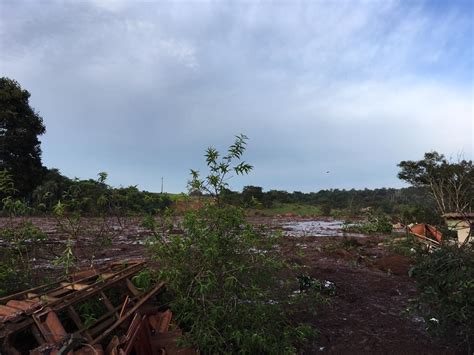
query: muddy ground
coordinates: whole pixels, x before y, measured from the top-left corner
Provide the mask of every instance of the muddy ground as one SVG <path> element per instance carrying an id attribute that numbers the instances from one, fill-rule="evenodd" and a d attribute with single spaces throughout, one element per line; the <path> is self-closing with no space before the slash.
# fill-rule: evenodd
<path id="1" fill-rule="evenodd" d="M 422 318 L 405 313 L 410 301 L 417 293 L 415 281 L 408 276 L 408 271 L 411 266 L 411 261 L 408 257 L 392 254 L 382 243 L 386 237 L 372 237 L 364 236 L 357 239 L 359 246 L 351 250 L 336 247 L 341 237 L 319 237 L 285 238 L 283 248 L 285 255 L 295 255 L 292 260 L 307 267 L 307 271 L 312 277 L 333 282 L 336 287 L 336 295 L 332 298 L 329 306 L 322 307 L 317 315 L 308 315 L 305 320 L 311 322 L 320 332 L 320 338 L 317 345 L 308 350 L 309 353 L 328 353 L 337 354 L 341 353 L 406 354 L 447 354 L 456 353 L 455 346 L 446 344 L 431 337 L 427 334 Z"/>
<path id="2" fill-rule="evenodd" d="M 280 247 L 286 258 L 304 267 L 306 273 L 317 279 L 330 281 L 335 284 L 336 292 L 329 305 L 320 308 L 316 314 L 301 314 L 299 321 L 311 322 L 319 331 L 320 335 L 317 343 L 304 350 L 304 353 L 364 353 L 383 354 L 387 353 L 402 354 L 452 354 L 457 352 L 456 345 L 446 344 L 429 336 L 425 330 L 425 324 L 421 318 L 405 314 L 409 301 L 417 295 L 416 282 L 407 275 L 412 262 L 408 257 L 395 254 L 383 243 L 387 236 L 346 235 L 341 230 L 341 222 L 328 219 L 305 219 L 289 217 L 271 218 L 251 218 L 251 223 L 267 225 L 272 230 L 281 230 L 283 234 Z M 89 258 L 93 249 L 94 263 L 103 264 L 112 260 L 135 259 L 146 257 L 147 253 L 143 242 L 147 235 L 146 230 L 140 226 L 140 219 L 129 219 L 118 221 L 107 221 L 107 229 L 111 238 L 110 243 L 97 246 L 86 233 L 81 236 L 81 245 L 76 246 Z M 33 218 L 32 222 L 48 234 L 48 250 L 37 255 L 37 267 L 40 272 L 47 270 L 54 271 L 55 267 L 52 260 L 66 244 L 68 233 L 67 227 L 59 228 L 55 219 L 45 218 Z M 96 226 L 103 225 L 102 221 L 91 219 L 83 222 L 85 232 L 94 230 Z M 342 242 L 348 238 L 356 239 L 348 246 Z M 0 228 L 6 225 L 7 221 L 0 219 Z"/>

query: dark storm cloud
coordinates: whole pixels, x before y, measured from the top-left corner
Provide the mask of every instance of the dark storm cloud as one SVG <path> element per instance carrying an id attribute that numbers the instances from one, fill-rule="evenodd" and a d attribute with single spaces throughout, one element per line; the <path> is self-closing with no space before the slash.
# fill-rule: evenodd
<path id="1" fill-rule="evenodd" d="M 243 184 L 303 191 L 332 187 L 396 186 L 396 163 L 403 159 L 420 158 L 425 151 L 435 148 L 450 155 L 461 151 L 472 157 L 472 8 L 461 3 L 435 10 L 424 3 L 373 2 L 225 3 L 170 3 L 95 1 L 70 2 L 50 1 L 45 2 L 1 2 L 0 7 L 0 74 L 15 78 L 32 93 L 31 102 L 44 118 L 49 133 L 43 138 L 44 162 L 71 176 L 92 177 L 99 171 L 108 171 L 113 184 L 138 184 L 143 189 L 158 190 L 161 176 L 165 176 L 165 187 L 171 191 L 184 191 L 189 168 L 202 168 L 202 153 L 209 144 L 224 149 L 233 139 L 233 135 L 242 132 L 249 136 L 248 159 L 256 168 L 251 176 L 234 181 L 237 189 Z M 445 135 L 453 127 L 463 127 L 454 134 Z"/>

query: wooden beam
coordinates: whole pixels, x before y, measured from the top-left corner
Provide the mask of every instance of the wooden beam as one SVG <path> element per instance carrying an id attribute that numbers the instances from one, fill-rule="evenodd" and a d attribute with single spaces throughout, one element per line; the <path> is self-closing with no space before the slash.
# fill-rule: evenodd
<path id="1" fill-rule="evenodd" d="M 132 315 L 145 303 L 153 296 L 157 293 L 162 290 L 164 286 L 164 282 L 161 282 L 153 288 L 153 289 L 137 302 L 137 304 L 130 309 L 126 314 L 115 322 L 112 326 L 102 333 L 99 337 L 95 338 L 91 344 L 92 345 L 99 343 L 113 332 L 113 330 L 119 326 Z"/>
<path id="2" fill-rule="evenodd" d="M 80 329 L 85 328 L 85 327 L 80 317 L 77 313 L 73 307 L 74 306 L 69 306 L 67 309 L 69 315 L 76 325 L 78 329 Z M 90 335 L 88 331 L 84 331 L 84 333 L 88 341 L 90 341 L 92 340 L 92 336 Z"/>

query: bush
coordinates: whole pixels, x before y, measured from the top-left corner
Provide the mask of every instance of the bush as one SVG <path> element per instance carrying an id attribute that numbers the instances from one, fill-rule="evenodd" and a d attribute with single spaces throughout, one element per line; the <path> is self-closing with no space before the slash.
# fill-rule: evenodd
<path id="1" fill-rule="evenodd" d="M 18 283 L 16 279 L 16 273 L 12 267 L 7 264 L 0 262 L 0 297 L 4 296 L 8 294 L 13 291 L 17 291 L 17 286 L 16 286 Z"/>
<path id="2" fill-rule="evenodd" d="M 8 225 L 0 230 L 0 240 L 2 240 L 9 246 L 4 248 L 0 246 L 0 293 L 9 293 L 17 291 L 23 287 L 32 287 L 34 283 L 34 267 L 32 261 L 36 260 L 40 251 L 45 246 L 46 234 L 41 230 L 29 221 L 24 221 L 17 225 Z"/>
<path id="3" fill-rule="evenodd" d="M 405 236 L 399 236 L 395 238 L 392 236 L 387 237 L 385 240 L 385 244 L 388 248 L 388 249 L 394 253 L 406 256 L 413 257 L 419 254 L 426 252 L 428 246 L 423 243 L 421 243 L 419 239 L 411 234 L 407 233 Z"/>
<path id="4" fill-rule="evenodd" d="M 188 331 L 185 340 L 205 353 L 277 353 L 292 349 L 293 337 L 296 330 L 290 327 L 283 304 L 289 293 L 285 291 L 279 276 L 284 264 L 272 247 L 275 241 L 272 237 L 264 238 L 245 222 L 243 210 L 235 207 L 208 205 L 197 211 L 186 213 L 182 226 L 184 233 L 179 235 L 162 234 L 152 218 L 147 219 L 146 226 L 155 232 L 151 248 L 155 259 L 160 265 L 157 276 L 161 280 L 165 281 L 172 294 L 171 308 L 182 327 Z"/>
<path id="5" fill-rule="evenodd" d="M 467 247 L 461 247 L 445 245 L 431 253 L 421 254 L 416 265 L 411 271 L 411 275 L 417 279 L 421 293 L 417 302 L 418 308 L 422 313 L 428 325 L 429 330 L 436 335 L 443 336 L 455 342 L 461 343 L 472 349 L 474 338 L 474 249 Z"/>
<path id="6" fill-rule="evenodd" d="M 13 181 L 8 171 L 4 170 L 0 172 L 0 188 L 1 206 L 0 214 L 8 216 L 5 224 L 0 230 L 0 296 L 9 293 L 16 291 L 24 287 L 33 285 L 33 266 L 31 261 L 36 259 L 38 253 L 42 248 L 46 239 L 46 234 L 26 219 L 20 219 L 19 223 L 15 223 L 15 217 L 23 216 L 29 213 L 30 209 L 23 201 L 12 198 L 16 190 Z"/>
<path id="7" fill-rule="evenodd" d="M 344 223 L 343 230 L 347 232 L 354 232 L 366 234 L 381 233 L 392 233 L 392 224 L 388 216 L 382 213 L 380 213 L 369 211 L 366 216 L 366 220 L 355 224 Z"/>

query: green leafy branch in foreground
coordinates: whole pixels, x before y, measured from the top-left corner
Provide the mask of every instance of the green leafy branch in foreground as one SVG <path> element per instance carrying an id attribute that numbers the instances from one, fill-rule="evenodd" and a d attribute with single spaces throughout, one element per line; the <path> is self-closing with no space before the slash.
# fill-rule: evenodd
<path id="1" fill-rule="evenodd" d="M 219 163 L 219 154 L 212 148 L 207 149 L 206 160 L 211 173 L 202 181 L 197 172 L 192 171 L 191 189 L 200 189 L 212 193 L 218 203 L 206 203 L 202 209 L 185 213 L 180 229 L 184 232 L 179 234 L 173 233 L 174 227 L 168 216 L 163 216 L 159 222 L 151 216 L 143 222 L 152 234 L 148 244 L 153 256 L 159 266 L 154 277 L 166 282 L 170 295 L 170 307 L 180 325 L 186 331 L 182 341 L 195 347 L 204 353 L 296 353 L 295 346 L 307 340 L 315 334 L 314 329 L 304 324 L 292 324 L 289 319 L 290 306 L 302 298 L 293 297 L 291 289 L 298 287 L 296 277 L 288 276 L 289 267 L 276 247 L 276 236 L 265 236 L 245 221 L 243 209 L 219 203 L 219 195 L 227 184 L 225 179 L 235 158 L 240 160 L 245 149 L 245 136 L 241 135 L 229 149 L 229 154 Z M 241 162 L 233 167 L 233 171 L 244 174 L 250 171 L 251 166 Z M 307 304 L 318 304 L 321 299 L 308 292 Z"/>
<path id="2" fill-rule="evenodd" d="M 251 165 L 241 160 L 242 156 L 245 151 L 246 147 L 247 136 L 241 134 L 236 137 L 235 142 L 229 148 L 226 155 L 220 159 L 220 153 L 213 147 L 207 148 L 205 156 L 207 165 L 209 169 L 209 174 L 203 179 L 198 171 L 191 169 L 191 179 L 188 183 L 188 187 L 190 191 L 196 191 L 208 193 L 215 199 L 218 204 L 220 203 L 220 197 L 223 190 L 228 187 L 229 173 L 233 172 L 238 175 L 248 174 L 253 168 Z"/>

